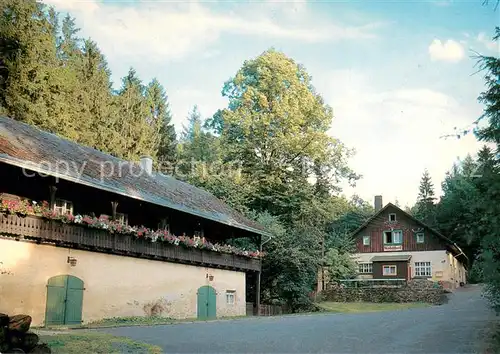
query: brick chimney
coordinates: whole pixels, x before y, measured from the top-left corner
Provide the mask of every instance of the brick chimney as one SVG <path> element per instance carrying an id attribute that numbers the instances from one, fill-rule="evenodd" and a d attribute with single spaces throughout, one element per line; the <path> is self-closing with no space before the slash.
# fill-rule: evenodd
<path id="1" fill-rule="evenodd" d="M 381 195 L 376 195 L 374 199 L 374 206 L 375 212 L 377 212 L 381 210 L 383 206 L 383 202 L 382 197 Z"/>

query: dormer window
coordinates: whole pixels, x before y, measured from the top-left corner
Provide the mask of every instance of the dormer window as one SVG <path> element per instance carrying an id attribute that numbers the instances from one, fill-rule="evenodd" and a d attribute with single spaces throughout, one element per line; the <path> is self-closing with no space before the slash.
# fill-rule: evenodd
<path id="1" fill-rule="evenodd" d="M 389 216 L 389 221 L 394 222 L 396 221 L 396 214 L 394 213 L 390 213 Z"/>

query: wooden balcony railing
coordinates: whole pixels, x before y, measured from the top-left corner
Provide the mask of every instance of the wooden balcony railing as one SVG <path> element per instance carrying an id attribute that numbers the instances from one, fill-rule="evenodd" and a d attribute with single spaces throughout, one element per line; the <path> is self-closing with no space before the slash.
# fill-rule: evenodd
<path id="1" fill-rule="evenodd" d="M 260 259 L 212 251 L 204 249 L 188 248 L 161 242 L 152 242 L 148 240 L 138 239 L 128 235 L 112 234 L 104 230 L 94 229 L 73 225 L 66 224 L 56 221 L 48 220 L 34 216 L 21 217 L 16 215 L 7 215 L 0 213 L 0 235 L 8 236 L 21 237 L 45 243 L 54 243 L 63 246 L 122 255 L 181 263 L 228 269 L 260 271 L 261 267 Z"/>

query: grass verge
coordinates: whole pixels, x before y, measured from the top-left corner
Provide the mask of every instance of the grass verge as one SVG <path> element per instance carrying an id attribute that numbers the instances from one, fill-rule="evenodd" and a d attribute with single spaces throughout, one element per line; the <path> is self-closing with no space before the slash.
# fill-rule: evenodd
<path id="1" fill-rule="evenodd" d="M 484 336 L 485 340 L 482 344 L 481 353 L 486 354 L 495 354 L 500 353 L 500 321 L 496 320 L 489 324 L 488 328 Z"/>
<path id="2" fill-rule="evenodd" d="M 156 316 L 148 317 L 134 316 L 136 317 L 120 317 L 106 318 L 101 320 L 88 323 L 82 328 L 97 328 L 118 327 L 141 326 L 148 326 L 159 325 L 174 324 L 190 322 L 206 321 L 204 320 L 199 320 L 196 318 L 178 319 L 174 319 L 166 317 L 160 317 Z M 219 317 L 215 320 L 227 320 L 243 318 L 248 316 L 232 316 L 230 317 Z"/>
<path id="3" fill-rule="evenodd" d="M 428 307 L 432 305 L 425 303 L 378 303 L 356 302 L 345 303 L 333 302 L 322 302 L 317 305 L 326 312 L 343 313 L 353 313 L 374 312 L 385 311 L 398 310 L 402 310 L 406 309 Z"/>
<path id="4" fill-rule="evenodd" d="M 178 320 L 166 317 L 162 317 L 156 316 L 148 317 L 134 316 L 132 317 L 119 317 L 105 318 L 101 320 L 90 322 L 84 327 L 89 328 L 115 327 L 128 326 L 144 326 L 155 325 L 170 324 L 175 323 L 181 321 L 192 321 L 196 319 Z"/>
<path id="5" fill-rule="evenodd" d="M 125 337 L 120 337 L 102 333 L 93 333 L 81 332 L 77 334 L 66 334 L 40 335 L 40 342 L 48 344 L 51 349 L 52 353 L 69 354 L 93 353 L 98 354 L 123 353 L 158 354 L 163 352 L 160 347 L 140 342 L 135 341 Z"/>

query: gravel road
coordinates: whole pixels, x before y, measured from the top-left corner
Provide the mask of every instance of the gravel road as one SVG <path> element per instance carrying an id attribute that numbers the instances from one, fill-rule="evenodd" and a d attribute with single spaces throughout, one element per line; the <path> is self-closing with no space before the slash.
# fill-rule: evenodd
<path id="1" fill-rule="evenodd" d="M 450 296 L 450 300 L 447 304 L 439 306 L 396 311 L 358 314 L 323 314 L 252 318 L 190 323 L 163 326 L 118 328 L 101 330 L 110 333 L 124 336 L 161 346 L 166 353 L 428 353 L 477 353 L 489 322 L 494 316 L 483 298 L 479 287 L 472 286 L 457 291 Z"/>

